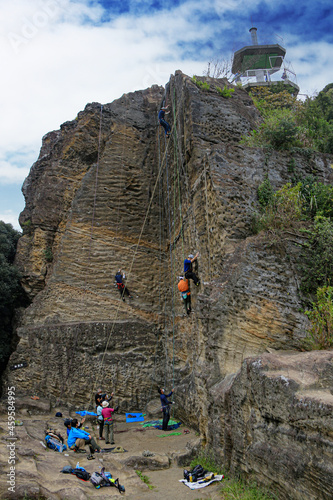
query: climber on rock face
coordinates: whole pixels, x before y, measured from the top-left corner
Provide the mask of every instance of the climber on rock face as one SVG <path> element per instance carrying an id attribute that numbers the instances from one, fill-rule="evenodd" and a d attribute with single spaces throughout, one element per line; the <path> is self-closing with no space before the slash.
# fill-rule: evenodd
<path id="1" fill-rule="evenodd" d="M 169 138 L 171 130 L 171 128 L 168 122 L 165 121 L 165 114 L 169 114 L 168 113 L 167 111 L 166 113 L 167 107 L 161 107 L 160 111 L 159 112 L 158 117 L 160 125 L 164 128 L 165 132 L 167 138 Z"/>
<path id="2" fill-rule="evenodd" d="M 194 257 L 191 253 L 185 261 L 184 259 L 184 273 L 185 279 L 192 279 L 197 287 L 198 285 L 199 287 L 200 281 L 199 279 L 193 271 L 193 267 L 192 265 L 199 255 L 199 251 Z"/>
<path id="3" fill-rule="evenodd" d="M 191 312 L 191 297 L 189 289 L 188 279 L 185 278 L 180 276 L 179 279 L 178 288 L 181 293 L 181 297 L 184 304 L 185 310 L 188 316 Z"/>
<path id="4" fill-rule="evenodd" d="M 120 269 L 119 269 L 115 276 L 115 280 L 122 299 L 124 302 L 125 300 L 124 294 L 126 293 L 130 299 L 132 297 L 128 289 L 123 282 L 125 275 L 122 274 L 122 270 Z"/>

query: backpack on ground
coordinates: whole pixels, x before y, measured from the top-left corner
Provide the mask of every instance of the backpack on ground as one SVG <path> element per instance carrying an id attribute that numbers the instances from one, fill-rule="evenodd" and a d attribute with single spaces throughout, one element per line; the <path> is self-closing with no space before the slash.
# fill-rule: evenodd
<path id="1" fill-rule="evenodd" d="M 75 474 L 77 478 L 82 480 L 85 481 L 90 481 L 88 480 L 92 477 L 91 476 L 84 468 L 80 467 L 73 469 L 72 473 L 74 476 Z"/>
<path id="2" fill-rule="evenodd" d="M 66 466 L 64 466 L 62 470 L 59 472 L 65 473 L 69 473 L 69 474 L 73 472 L 74 468 L 68 465 Z"/>
<path id="3" fill-rule="evenodd" d="M 125 487 L 120 484 L 118 477 L 117 479 L 113 479 L 111 473 L 107 472 L 105 472 L 105 468 L 103 466 L 100 473 L 98 472 L 94 472 L 91 476 L 90 480 L 97 490 L 98 489 L 102 487 L 109 487 L 113 486 L 117 488 L 120 493 L 126 492 L 125 491 Z"/>
<path id="4" fill-rule="evenodd" d="M 185 469 L 184 472 L 184 479 L 188 482 L 196 482 L 200 479 L 204 477 L 207 472 L 199 463 L 198 465 L 194 467 L 191 471 L 189 471 Z"/>
<path id="5" fill-rule="evenodd" d="M 46 445 L 48 448 L 58 452 L 62 452 L 66 450 L 67 450 L 67 446 L 64 444 L 62 444 L 60 440 L 55 438 L 55 437 L 48 435 L 46 435 L 45 439 Z"/>

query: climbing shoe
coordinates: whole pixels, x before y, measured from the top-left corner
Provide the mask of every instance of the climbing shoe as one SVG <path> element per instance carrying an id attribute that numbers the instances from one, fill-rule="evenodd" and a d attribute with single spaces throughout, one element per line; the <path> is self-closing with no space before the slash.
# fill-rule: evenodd
<path id="1" fill-rule="evenodd" d="M 95 459 L 95 456 L 93 454 L 89 454 L 87 457 L 87 460 L 91 460 Z"/>
<path id="2" fill-rule="evenodd" d="M 199 286 L 200 285 L 200 281 L 199 280 L 196 284 L 196 286 Z"/>

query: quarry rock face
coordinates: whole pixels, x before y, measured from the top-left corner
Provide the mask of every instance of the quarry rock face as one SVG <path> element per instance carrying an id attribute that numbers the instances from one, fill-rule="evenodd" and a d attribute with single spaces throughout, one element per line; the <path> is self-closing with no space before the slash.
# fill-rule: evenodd
<path id="1" fill-rule="evenodd" d="M 260 117 L 247 92 L 237 87 L 229 99 L 222 97 L 215 88 L 228 84 L 226 80 L 210 80 L 210 91 L 204 91 L 178 70 L 164 89 L 157 86 L 123 96 L 109 105 L 90 104 L 72 121 L 45 136 L 40 154 L 23 186 L 26 206 L 19 219 L 25 233 L 19 242 L 17 260 L 23 276 L 23 284 L 32 301 L 24 313 L 17 330 L 20 342 L 9 363 L 28 362 L 28 368 L 6 373 L 6 381 L 25 395 L 36 393 L 61 403 L 83 408 L 92 403 L 93 394 L 99 384 L 117 394 L 122 410 L 143 410 L 155 395 L 158 386 L 174 387 L 177 416 L 200 431 L 201 439 L 233 470 L 255 475 L 261 482 L 273 484 L 291 498 L 300 498 L 304 491 L 321 499 L 333 494 L 332 482 L 324 480 L 321 464 L 315 469 L 312 462 L 320 458 L 318 449 L 327 451 L 332 442 L 326 407 L 315 398 L 313 403 L 302 407 L 302 429 L 289 406 L 296 403 L 300 386 L 296 372 L 307 362 L 308 387 L 316 387 L 333 385 L 328 353 L 295 353 L 289 356 L 281 351 L 299 351 L 308 323 L 302 307 L 294 255 L 297 251 L 291 241 L 282 250 L 270 244 L 262 235 L 253 236 L 252 225 L 253 212 L 258 209 L 257 188 L 267 175 L 275 189 L 291 180 L 290 153 L 269 151 L 240 145 L 241 137 L 254 128 Z M 177 277 L 182 274 L 184 257 L 200 252 L 196 267 L 201 283 L 198 288 L 191 283 L 192 314 L 186 318 L 177 287 Z M 322 154 L 309 156 L 293 153 L 293 163 L 301 175 L 315 174 L 321 182 L 333 182 L 332 158 Z M 120 267 L 126 275 L 126 284 L 134 298 L 123 301 L 114 283 L 114 275 Z M 156 118 L 162 103 L 168 105 L 172 136 L 167 140 Z M 305 422 L 313 419 L 313 411 L 324 440 L 317 450 L 312 427 Z M 300 488 L 296 479 L 304 477 L 309 470 L 315 487 L 310 487 L 310 478 Z M 291 377 L 284 372 L 293 355 L 296 367 Z M 280 366 L 288 384 L 277 378 L 275 366 Z M 273 478 L 273 462 L 279 460 L 277 476 Z M 283 443 L 283 456 L 278 457 L 275 449 Z M 277 392 L 281 398 L 281 405 L 273 404 Z M 322 358 L 326 368 L 317 370 Z M 333 465 L 330 457 L 326 462 L 328 469 Z"/>

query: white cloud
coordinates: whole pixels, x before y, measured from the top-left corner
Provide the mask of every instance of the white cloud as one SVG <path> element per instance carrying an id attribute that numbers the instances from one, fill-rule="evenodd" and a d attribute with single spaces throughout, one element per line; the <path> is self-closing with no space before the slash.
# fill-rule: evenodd
<path id="1" fill-rule="evenodd" d="M 0 212 L 0 220 L 6 223 L 11 223 L 15 230 L 21 231 L 20 224 L 19 226 L 18 219 L 18 214 L 15 213 L 11 210 L 7 210 L 3 212 Z"/>

